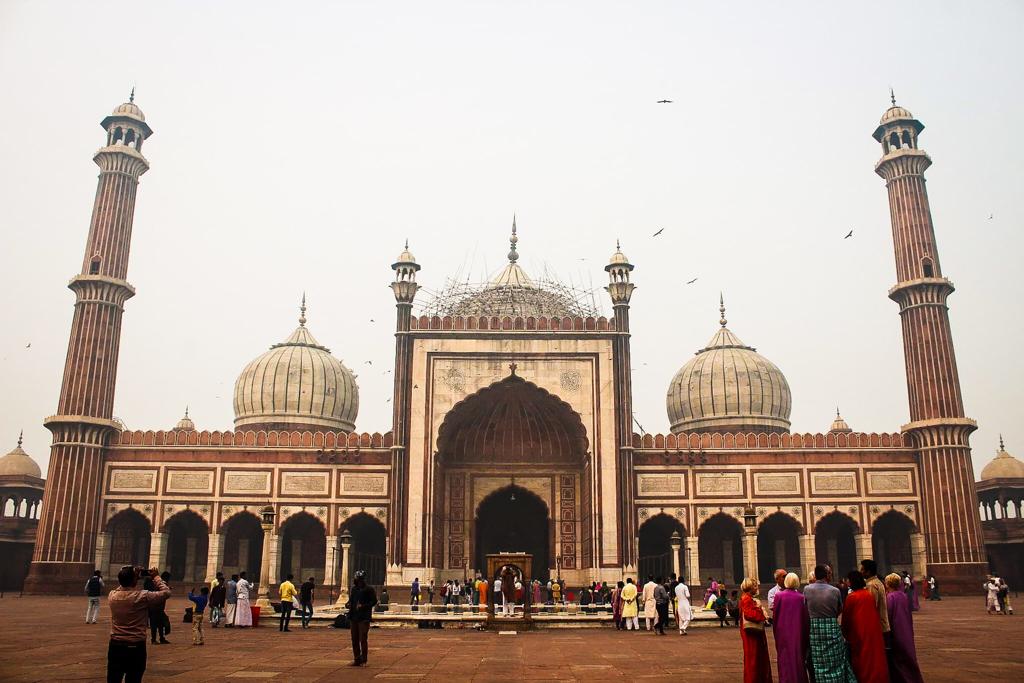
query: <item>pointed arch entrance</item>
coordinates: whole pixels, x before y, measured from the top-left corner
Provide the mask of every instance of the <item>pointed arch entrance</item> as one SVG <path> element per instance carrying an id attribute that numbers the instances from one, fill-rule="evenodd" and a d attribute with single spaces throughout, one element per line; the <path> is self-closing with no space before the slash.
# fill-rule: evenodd
<path id="1" fill-rule="evenodd" d="M 739 521 L 724 513 L 718 513 L 708 518 L 701 526 L 698 538 L 699 567 L 702 573 L 726 584 L 735 585 L 742 581 L 744 576 L 743 550 L 742 546 L 743 534 L 743 527 Z"/>
<path id="2" fill-rule="evenodd" d="M 204 580 L 207 561 L 209 534 L 209 529 L 206 521 L 196 513 L 187 509 L 176 513 L 165 522 L 164 529 L 168 536 L 167 545 L 167 569 L 171 575 L 172 581 L 181 581 L 187 583 Z"/>
<path id="3" fill-rule="evenodd" d="M 551 536 L 549 526 L 549 513 L 546 505 L 538 496 L 518 486 L 508 486 L 492 493 L 479 505 L 474 522 L 474 567 L 482 569 L 486 567 L 486 556 L 490 554 L 524 552 L 533 556 L 532 569 L 534 576 L 526 578 L 548 579 Z"/>
<path id="4" fill-rule="evenodd" d="M 381 586 L 385 583 L 386 573 L 387 534 L 383 522 L 363 511 L 342 522 L 341 531 L 347 531 L 351 534 L 352 540 L 350 565 L 352 574 L 356 571 L 364 571 L 366 582 L 372 586 Z"/>
<path id="5" fill-rule="evenodd" d="M 675 518 L 663 513 L 649 518 L 638 528 L 638 574 L 642 581 L 649 575 L 666 577 L 675 572 L 677 563 L 682 577 L 686 576 L 685 561 L 685 552 L 680 548 L 681 557 L 674 557 L 672 546 L 672 533 L 678 533 L 681 544 L 686 538 L 686 531 L 682 524 Z"/>
<path id="6" fill-rule="evenodd" d="M 474 393 L 451 408 L 438 428 L 437 451 L 433 461 L 431 563 L 444 576 L 485 570 L 484 556 L 489 552 L 522 551 L 534 554 L 533 571 L 539 578 L 557 572 L 573 581 L 578 570 L 593 566 L 592 537 L 596 522 L 593 517 L 588 437 L 580 415 L 558 397 L 515 374 L 514 364 L 510 376 Z"/>
<path id="7" fill-rule="evenodd" d="M 107 576 L 116 576 L 117 571 L 124 566 L 148 566 L 150 553 L 151 527 L 149 520 L 137 510 L 129 508 L 114 515 L 107 524 L 107 532 L 110 536 L 110 553 L 108 567 L 97 567 Z"/>
<path id="8" fill-rule="evenodd" d="M 801 575 L 799 537 L 802 533 L 802 528 L 799 522 L 786 513 L 776 512 L 767 517 L 760 525 L 757 536 L 758 574 L 761 579 L 768 582 L 776 570 L 781 569 Z"/>
<path id="9" fill-rule="evenodd" d="M 883 576 L 891 572 L 913 572 L 913 566 L 911 536 L 916 531 L 914 523 L 910 518 L 898 511 L 890 510 L 879 517 L 872 526 L 872 543 L 873 555 L 878 567 L 879 575 Z"/>
<path id="10" fill-rule="evenodd" d="M 815 546 L 816 562 L 820 564 L 826 564 L 832 567 L 834 577 L 846 576 L 849 572 L 857 569 L 858 565 L 855 536 L 859 531 L 857 524 L 851 517 L 841 512 L 836 511 L 824 516 L 817 524 L 815 530 Z"/>

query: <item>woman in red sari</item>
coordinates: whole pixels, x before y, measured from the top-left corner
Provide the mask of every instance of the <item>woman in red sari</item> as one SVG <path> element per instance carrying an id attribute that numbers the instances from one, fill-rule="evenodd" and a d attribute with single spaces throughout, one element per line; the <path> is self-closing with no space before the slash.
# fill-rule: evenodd
<path id="1" fill-rule="evenodd" d="M 854 571 L 849 574 L 850 590 L 843 607 L 841 629 L 850 647 L 850 659 L 858 683 L 890 683 L 886 653 L 879 614 L 873 594 L 867 590 L 865 580 L 859 572 Z"/>
<path id="2" fill-rule="evenodd" d="M 766 634 L 764 628 L 766 616 L 758 597 L 759 583 L 757 579 L 747 577 L 741 585 L 742 596 L 739 603 L 740 615 L 740 628 L 744 659 L 744 683 L 772 683 L 771 668 Z"/>

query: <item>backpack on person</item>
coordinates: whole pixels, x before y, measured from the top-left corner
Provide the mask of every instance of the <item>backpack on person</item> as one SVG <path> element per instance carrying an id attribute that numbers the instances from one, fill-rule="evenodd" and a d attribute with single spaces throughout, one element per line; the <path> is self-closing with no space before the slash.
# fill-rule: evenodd
<path id="1" fill-rule="evenodd" d="M 350 622 L 347 614 L 342 613 L 337 615 L 331 625 L 333 628 L 344 629 L 350 629 Z"/>
<path id="2" fill-rule="evenodd" d="M 102 581 L 100 577 L 93 575 L 87 583 L 87 593 L 88 597 L 100 597 L 102 586 Z"/>

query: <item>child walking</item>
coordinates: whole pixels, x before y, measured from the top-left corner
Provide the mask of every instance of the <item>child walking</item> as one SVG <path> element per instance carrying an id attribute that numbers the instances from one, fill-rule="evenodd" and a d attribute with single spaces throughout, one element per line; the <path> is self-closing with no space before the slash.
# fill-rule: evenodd
<path id="1" fill-rule="evenodd" d="M 199 595 L 194 594 L 194 589 L 188 593 L 188 599 L 194 603 L 192 627 L 193 645 L 204 645 L 202 624 L 203 626 L 204 612 L 208 603 L 210 590 L 208 586 L 203 586 Z"/>

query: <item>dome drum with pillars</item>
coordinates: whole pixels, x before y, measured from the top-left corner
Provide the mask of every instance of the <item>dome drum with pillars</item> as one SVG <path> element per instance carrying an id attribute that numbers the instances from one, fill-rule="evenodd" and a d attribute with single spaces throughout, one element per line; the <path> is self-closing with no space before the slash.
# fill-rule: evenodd
<path id="1" fill-rule="evenodd" d="M 1011 586 L 1019 585 L 1024 579 L 1024 462 L 1007 452 L 1001 434 L 999 448 L 994 459 L 982 469 L 980 479 L 975 486 L 978 502 L 982 512 L 982 528 L 989 571 L 1001 577 Z"/>
<path id="2" fill-rule="evenodd" d="M 44 490 L 44 483 L 39 465 L 22 449 L 22 435 L 19 435 L 16 447 L 0 459 L 0 590 L 21 590 L 31 562 Z"/>
<path id="3" fill-rule="evenodd" d="M 791 392 L 785 377 L 775 365 L 738 339 L 726 326 L 724 299 L 720 298 L 720 328 L 706 346 L 702 349 L 679 370 L 670 384 L 667 396 L 667 409 L 672 432 L 750 432 L 782 433 L 790 431 Z"/>
<path id="4" fill-rule="evenodd" d="M 354 431 L 358 408 L 358 388 L 353 373 L 331 354 L 327 347 L 321 346 L 306 327 L 306 303 L 303 295 L 299 325 L 289 338 L 249 363 L 236 381 L 234 396 L 235 424 L 237 429 L 268 430 Z"/>

